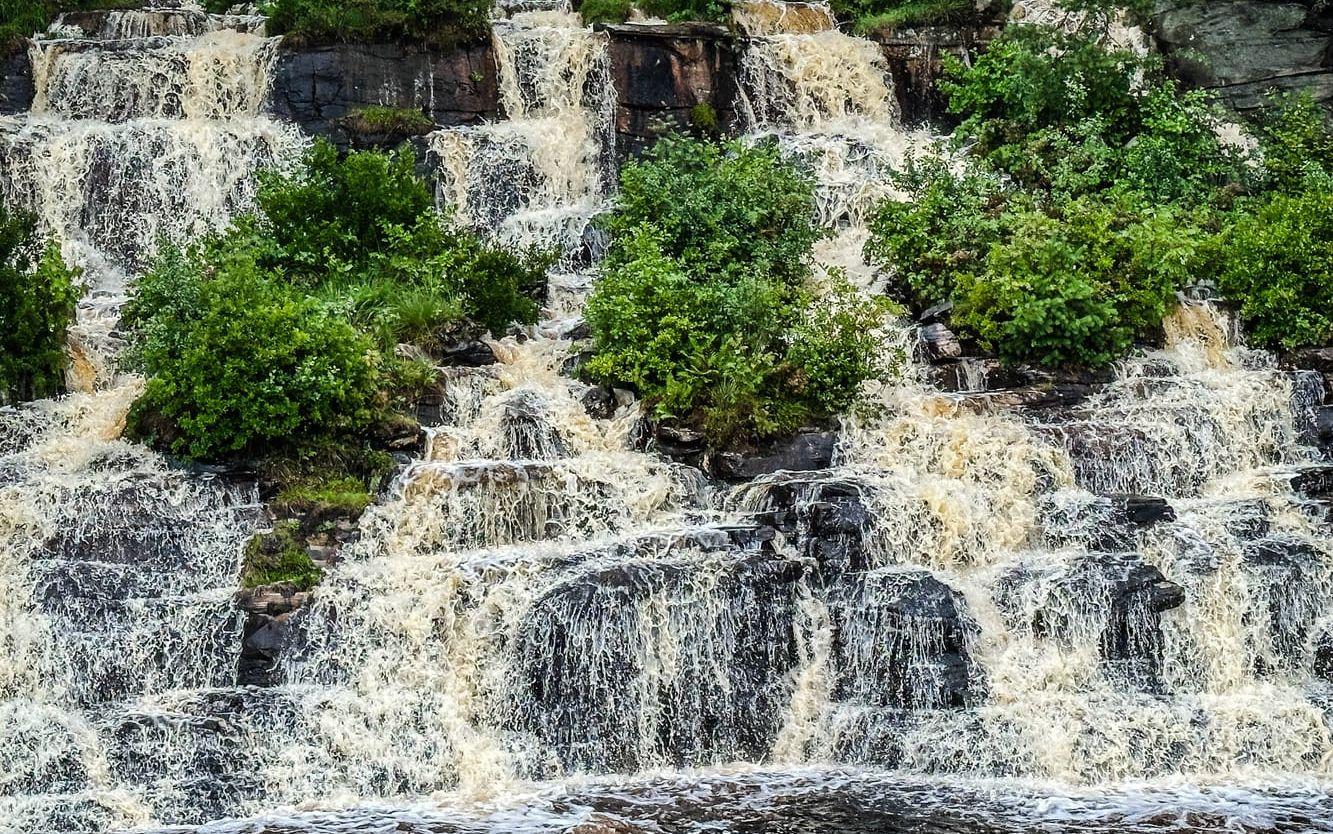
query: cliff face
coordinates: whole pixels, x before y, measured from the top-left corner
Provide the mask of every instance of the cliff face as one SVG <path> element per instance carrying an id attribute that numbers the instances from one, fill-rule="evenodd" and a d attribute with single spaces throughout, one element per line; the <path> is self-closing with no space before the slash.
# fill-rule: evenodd
<path id="1" fill-rule="evenodd" d="M 1309 89 L 1322 104 L 1333 104 L 1333 8 L 1321 0 L 1302 0 L 1298 2 L 1275 2 L 1271 0 L 1160 0 L 1154 20 L 1156 40 L 1180 76 L 1188 83 L 1216 90 L 1227 104 L 1241 111 L 1256 108 L 1270 89 Z"/>

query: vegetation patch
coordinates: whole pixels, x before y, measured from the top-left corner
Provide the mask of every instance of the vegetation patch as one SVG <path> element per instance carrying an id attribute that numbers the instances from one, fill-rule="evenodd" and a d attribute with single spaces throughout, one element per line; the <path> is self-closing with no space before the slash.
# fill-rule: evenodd
<path id="1" fill-rule="evenodd" d="M 196 460 L 261 459 L 303 462 L 331 459 L 356 463 L 375 424 L 394 423 L 393 415 L 434 373 L 420 362 L 399 358 L 398 344 L 411 342 L 428 352 L 462 333 L 499 332 L 514 321 L 533 322 L 539 308 L 532 294 L 541 285 L 547 262 L 542 256 L 507 254 L 437 211 L 427 184 L 415 173 L 410 153 L 355 152 L 342 159 L 328 143 L 318 142 L 292 174 L 269 172 L 260 179 L 256 213 L 238 218 L 227 232 L 205 237 L 184 248 L 167 247 L 140 283 L 123 319 L 132 342 L 127 360 L 149 380 L 131 415 L 130 432 L 174 454 Z"/>
<path id="2" fill-rule="evenodd" d="M 25 39 L 45 31 L 60 13 L 69 11 L 136 8 L 142 5 L 131 0 L 0 0 L 0 50 L 10 50 Z"/>
<path id="3" fill-rule="evenodd" d="M 17 402 L 52 396 L 62 390 L 66 360 L 64 349 L 68 327 L 73 322 L 80 291 L 78 285 L 79 273 L 63 262 L 58 245 L 42 238 L 33 215 L 7 212 L 0 208 L 0 402 Z"/>
<path id="4" fill-rule="evenodd" d="M 340 120 L 343 127 L 350 132 L 362 135 L 389 135 L 402 137 L 424 135 L 434 130 L 435 125 L 432 119 L 419 109 L 413 108 L 396 108 L 376 106 L 357 109 Z"/>
<path id="5" fill-rule="evenodd" d="M 318 584 L 324 572 L 313 562 L 299 536 L 295 522 L 283 522 L 275 526 L 271 532 L 256 535 L 245 545 L 240 583 L 244 589 L 250 589 L 279 584 L 292 586 L 297 590 L 308 590 Z"/>
<path id="6" fill-rule="evenodd" d="M 1213 279 L 1249 325 L 1254 343 L 1280 349 L 1329 343 L 1330 334 L 1328 279 L 1333 246 L 1326 219 L 1333 146 L 1325 115 L 1308 97 L 1277 97 L 1250 128 L 1260 150 L 1223 140 L 1227 117 L 1203 92 L 1179 90 L 1156 60 L 1104 45 L 1099 28 L 1110 20 L 1114 4 L 1086 0 L 1087 21 L 1073 32 L 1026 26 L 1011 27 L 969 66 L 951 62 L 943 88 L 962 123 L 955 135 L 955 155 L 914 160 L 895 176 L 908 201 L 886 201 L 877 212 L 865 254 L 893 277 L 896 297 L 917 310 L 948 302 L 954 329 L 1009 362 L 1096 368 L 1121 358 L 1136 342 L 1154 342 L 1177 292 L 1190 284 Z"/>
<path id="7" fill-rule="evenodd" d="M 635 8 L 652 17 L 662 18 L 672 23 L 697 22 L 727 23 L 730 19 L 730 3 L 725 0 L 640 0 L 636 3 L 629 0 L 586 0 L 578 7 L 585 24 L 602 23 L 621 23 L 627 20 Z"/>
<path id="8" fill-rule="evenodd" d="M 311 44 L 338 43 L 410 42 L 444 46 L 483 39 L 489 30 L 490 0 L 338 0 L 267 0 L 259 6 L 268 19 L 269 33 L 289 36 Z"/>
<path id="9" fill-rule="evenodd" d="M 717 444 L 787 433 L 806 422 L 831 416 L 849 405 L 861 382 L 879 371 L 877 331 L 887 310 L 882 303 L 866 299 L 835 275 L 822 292 L 816 292 L 810 262 L 811 246 L 825 233 L 813 224 L 813 184 L 768 145 L 717 144 L 688 138 L 667 138 L 642 159 L 623 168 L 618 208 L 603 221 L 613 240 L 587 311 L 596 353 L 584 370 L 592 379 L 635 388 L 650 405 L 656 418 L 700 428 Z"/>
<path id="10" fill-rule="evenodd" d="M 850 23 L 857 33 L 868 33 L 917 26 L 945 25 L 972 22 L 978 20 L 978 10 L 974 0 L 833 0 L 831 7 L 839 19 Z"/>

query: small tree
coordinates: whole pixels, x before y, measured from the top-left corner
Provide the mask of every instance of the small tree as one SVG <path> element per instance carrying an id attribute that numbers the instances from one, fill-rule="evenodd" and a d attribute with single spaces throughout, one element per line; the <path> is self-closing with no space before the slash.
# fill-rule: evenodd
<path id="1" fill-rule="evenodd" d="M 28 214 L 9 214 L 0 209 L 0 400 L 21 401 L 50 396 L 59 392 L 63 383 L 66 333 L 74 318 L 79 295 L 78 272 L 66 266 L 56 243 L 44 241 L 38 231 L 35 218 Z"/>

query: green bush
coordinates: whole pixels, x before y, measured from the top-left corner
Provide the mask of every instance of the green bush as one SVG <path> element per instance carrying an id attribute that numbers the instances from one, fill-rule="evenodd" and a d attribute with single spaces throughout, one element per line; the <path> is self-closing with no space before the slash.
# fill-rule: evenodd
<path id="1" fill-rule="evenodd" d="M 358 108 L 339 120 L 341 125 L 350 132 L 363 135 L 386 134 L 396 136 L 406 136 L 423 135 L 431 132 L 435 127 L 433 120 L 421 110 L 416 108 L 397 108 L 378 106 Z"/>
<path id="2" fill-rule="evenodd" d="M 580 6 L 579 11 L 585 25 L 592 25 L 596 23 L 607 23 L 612 24 L 621 23 L 627 20 L 633 8 L 632 0 L 584 0 Z"/>
<path id="3" fill-rule="evenodd" d="M 1280 193 L 1248 201 L 1214 242 L 1210 253 L 1218 268 L 1217 283 L 1226 297 L 1238 304 L 1241 317 L 1249 330 L 1254 345 L 1282 350 L 1333 343 L 1333 177 L 1313 174 L 1299 193 Z"/>
<path id="4" fill-rule="evenodd" d="M 1282 190 L 1302 190 L 1309 175 L 1322 173 L 1333 175 L 1333 132 L 1329 128 L 1329 113 L 1319 106 L 1308 92 L 1277 94 L 1269 97 L 1253 120 L 1269 185 Z"/>
<path id="5" fill-rule="evenodd" d="M 831 7 L 838 18 L 843 21 L 849 21 L 857 32 L 864 33 L 904 27 L 952 24 L 971 20 L 977 18 L 977 9 L 974 0 L 833 0 Z"/>
<path id="6" fill-rule="evenodd" d="M 323 574 L 322 570 L 314 563 L 298 536 L 297 526 L 291 522 L 275 525 L 273 532 L 255 535 L 245 546 L 240 580 L 243 588 L 250 589 L 279 584 L 289 584 L 302 591 L 308 590 L 318 584 Z"/>
<path id="7" fill-rule="evenodd" d="M 294 36 L 308 43 L 353 42 L 357 43 L 409 41 L 444 45 L 484 38 L 489 28 L 490 0 L 337 0 L 267 0 L 260 8 L 268 17 L 268 30 L 274 34 Z"/>
<path id="8" fill-rule="evenodd" d="M 27 214 L 8 214 L 0 209 L 0 401 L 22 401 L 55 395 L 62 388 L 65 363 L 64 348 L 67 330 L 73 320 L 79 295 L 78 272 L 66 266 L 55 243 L 44 241 L 38 231 L 35 218 Z"/>
<path id="9" fill-rule="evenodd" d="M 978 268 L 990 249 L 1001 240 L 1005 224 L 1008 195 L 1002 190 L 998 179 L 970 166 L 955 176 L 946 160 L 933 156 L 909 159 L 903 169 L 894 175 L 894 184 L 905 193 L 906 200 L 887 200 L 881 204 L 871 222 L 871 237 L 866 246 L 866 259 L 894 277 L 897 297 L 918 311 L 951 299 L 957 274 Z"/>
<path id="10" fill-rule="evenodd" d="M 765 437 L 790 430 L 811 419 L 826 418 L 847 405 L 862 380 L 878 370 L 876 328 L 883 320 L 884 306 L 864 300 L 843 285 L 817 301 L 810 288 L 810 249 L 822 233 L 814 224 L 813 184 L 767 146 L 719 145 L 688 139 L 664 139 L 641 161 L 625 166 L 617 209 L 605 222 L 613 240 L 586 313 L 596 352 L 584 371 L 593 378 L 635 387 L 652 407 L 655 416 L 702 428 L 714 443 Z"/>
<path id="11" fill-rule="evenodd" d="M 1007 361 L 1053 366 L 1103 367 L 1124 355 L 1136 341 L 1146 340 L 1159 331 L 1162 319 L 1174 302 L 1176 291 L 1187 284 L 1193 276 L 1206 234 L 1177 210 L 1169 207 L 1153 208 L 1140 203 L 1114 204 L 1082 199 L 1061 206 L 1058 212 L 1020 211 L 1008 221 L 1013 233 L 989 250 L 983 269 L 960 273 L 954 295 L 953 324 Z"/>
<path id="12" fill-rule="evenodd" d="M 127 326 L 140 337 L 133 359 L 149 378 L 143 395 L 135 406 L 132 422 L 138 434 L 187 458 L 211 460 L 268 453 L 295 443 L 358 432 L 374 418 L 378 378 L 371 342 L 312 298 L 297 295 L 243 253 L 210 261 L 208 248 L 187 253 L 169 249 L 139 284 L 139 294 L 127 312 Z"/>

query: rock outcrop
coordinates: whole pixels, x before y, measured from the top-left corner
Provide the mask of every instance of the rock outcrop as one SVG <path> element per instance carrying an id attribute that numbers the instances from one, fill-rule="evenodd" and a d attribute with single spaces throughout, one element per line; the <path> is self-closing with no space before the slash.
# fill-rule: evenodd
<path id="1" fill-rule="evenodd" d="M 1321 0 L 1294 0 L 1285 3 L 1268 0 L 1213 0 L 1204 3 L 1193 0 L 1158 0 L 1154 22 L 1157 44 L 1170 59 L 1177 74 L 1190 84 L 1215 89 L 1227 104 L 1241 111 L 1258 108 L 1269 89 L 1307 89 L 1321 102 L 1333 106 L 1333 9 Z"/>
<path id="2" fill-rule="evenodd" d="M 8 47 L 0 44 L 0 114 L 13 114 L 27 111 L 31 106 L 35 93 L 31 64 L 27 52 L 25 41 Z"/>

